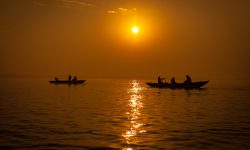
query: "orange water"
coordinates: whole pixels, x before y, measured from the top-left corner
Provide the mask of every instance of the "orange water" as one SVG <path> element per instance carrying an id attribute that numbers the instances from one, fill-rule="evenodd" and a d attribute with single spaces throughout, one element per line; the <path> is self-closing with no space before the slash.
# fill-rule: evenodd
<path id="1" fill-rule="evenodd" d="M 0 149 L 7 149 L 105 149 L 198 149 L 250 149 L 250 86 L 241 81 L 212 81 L 202 90 L 191 90 L 193 91 L 148 88 L 144 80 L 91 79 L 88 79 L 85 84 L 73 86 L 48 84 L 48 79 L 1 79 L 0 102 Z"/>

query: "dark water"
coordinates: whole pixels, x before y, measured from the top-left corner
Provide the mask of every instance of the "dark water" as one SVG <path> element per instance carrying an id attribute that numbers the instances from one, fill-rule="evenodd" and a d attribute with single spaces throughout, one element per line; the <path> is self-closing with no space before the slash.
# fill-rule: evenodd
<path id="1" fill-rule="evenodd" d="M 250 149 L 250 86 L 246 82 L 240 81 L 212 81 L 202 90 L 193 90 L 191 91 L 148 88 L 143 80 L 116 80 L 98 79 L 87 80 L 86 84 L 74 86 L 62 85 L 52 85 L 48 83 L 46 79 L 1 79 L 0 102 L 0 149 L 68 149 L 72 150 L 77 149 L 126 149 L 130 150 L 135 149 L 193 149 Z"/>

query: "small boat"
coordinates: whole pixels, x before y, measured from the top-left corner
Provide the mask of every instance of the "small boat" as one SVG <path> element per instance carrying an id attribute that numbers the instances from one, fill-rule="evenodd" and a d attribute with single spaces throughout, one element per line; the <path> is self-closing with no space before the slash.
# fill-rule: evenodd
<path id="1" fill-rule="evenodd" d="M 184 83 L 160 83 L 162 84 L 156 83 L 146 82 L 147 85 L 154 88 L 163 88 L 178 89 L 199 89 L 203 86 L 209 82 L 209 80 L 205 81 L 203 81 L 188 83 L 190 84 Z"/>
<path id="2" fill-rule="evenodd" d="M 81 84 L 85 82 L 87 80 L 53 80 L 48 82 L 51 82 L 49 83 L 58 84 L 70 84 L 68 85 L 75 84 Z"/>

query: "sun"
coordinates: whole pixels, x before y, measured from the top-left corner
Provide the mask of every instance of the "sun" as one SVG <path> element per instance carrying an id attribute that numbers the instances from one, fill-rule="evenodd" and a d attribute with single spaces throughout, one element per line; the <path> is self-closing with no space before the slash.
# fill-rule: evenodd
<path id="1" fill-rule="evenodd" d="M 139 32 L 139 28 L 137 26 L 133 26 L 131 29 L 132 33 L 134 34 L 138 34 Z"/>

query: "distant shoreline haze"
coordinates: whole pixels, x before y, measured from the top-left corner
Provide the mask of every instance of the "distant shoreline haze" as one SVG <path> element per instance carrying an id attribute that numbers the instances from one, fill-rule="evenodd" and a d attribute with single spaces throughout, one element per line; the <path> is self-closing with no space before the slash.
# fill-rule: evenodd
<path id="1" fill-rule="evenodd" d="M 156 82 L 159 75 L 162 77 L 166 78 L 166 82 L 170 82 L 171 78 L 174 77 L 175 77 L 177 82 L 181 82 L 185 80 L 186 79 L 185 75 L 187 74 L 183 74 L 183 76 L 173 76 L 161 74 L 157 75 L 147 76 L 103 76 L 92 76 L 79 74 L 62 74 L 58 75 L 54 74 L 48 75 L 33 75 L 15 74 L 0 74 L 0 79 L 41 79 L 51 79 L 51 80 L 57 77 L 60 79 L 68 79 L 68 76 L 70 75 L 79 77 L 77 78 L 80 79 L 129 79 L 134 80 L 132 79 L 145 80 L 149 80 L 153 81 L 154 79 Z M 249 82 L 250 84 L 250 79 L 246 78 L 234 78 L 226 77 L 228 78 L 218 77 L 201 77 L 190 74 L 193 81 L 204 80 L 210 80 L 212 83 L 214 79 L 215 80 L 219 80 L 224 81 L 222 80 L 228 81 L 226 80 L 238 81 L 242 81 Z"/>

